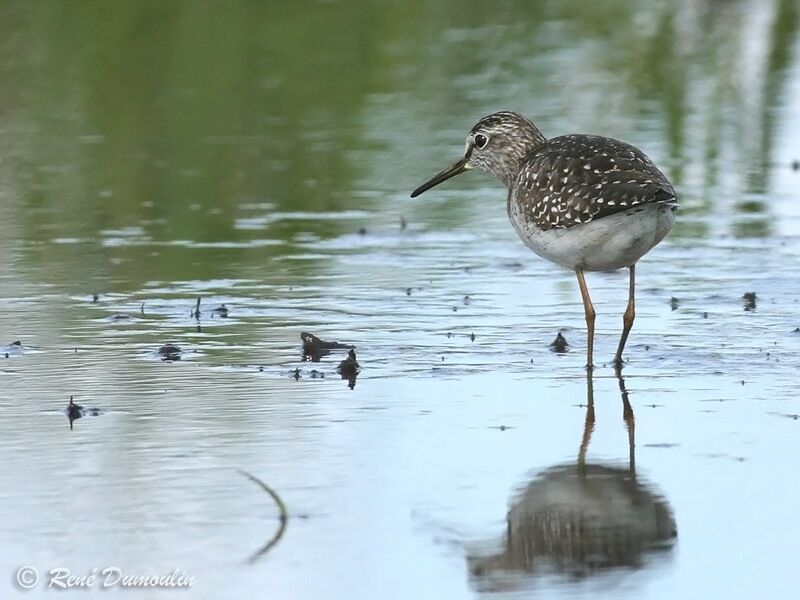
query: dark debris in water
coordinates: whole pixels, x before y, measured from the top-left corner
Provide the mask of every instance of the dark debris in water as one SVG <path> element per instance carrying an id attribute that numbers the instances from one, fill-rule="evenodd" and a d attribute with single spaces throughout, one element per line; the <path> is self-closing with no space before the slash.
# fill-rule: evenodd
<path id="1" fill-rule="evenodd" d="M 322 357 L 328 354 L 333 350 L 348 350 L 356 347 L 351 344 L 347 344 L 336 341 L 327 341 L 307 332 L 302 332 L 300 335 L 303 347 L 303 355 L 302 357 L 304 361 L 319 362 Z"/>
<path id="2" fill-rule="evenodd" d="M 5 358 L 10 358 L 11 355 L 15 355 L 15 356 L 23 354 L 25 348 L 20 340 L 16 340 L 5 347 L 4 352 Z"/>
<path id="3" fill-rule="evenodd" d="M 549 346 L 552 351 L 559 354 L 566 353 L 568 350 L 569 345 L 567 341 L 561 332 L 558 332 L 556 337 L 552 343 Z"/>
<path id="4" fill-rule="evenodd" d="M 755 311 L 756 307 L 757 296 L 755 292 L 747 292 L 743 295 L 744 305 L 744 311 Z"/>
<path id="5" fill-rule="evenodd" d="M 212 316 L 214 315 L 218 316 L 222 318 L 227 318 L 229 315 L 229 310 L 224 303 L 218 307 L 214 308 L 212 311 Z"/>
<path id="6" fill-rule="evenodd" d="M 356 354 L 354 350 L 350 348 L 347 358 L 341 361 L 337 370 L 343 375 L 348 376 L 358 371 L 360 366 L 357 360 Z"/>
<path id="7" fill-rule="evenodd" d="M 503 425 L 496 425 L 494 426 L 490 426 L 487 428 L 492 429 L 496 429 L 502 432 L 506 431 L 510 429 L 513 429 L 513 426 Z"/>
<path id="8" fill-rule="evenodd" d="M 158 349 L 157 354 L 161 356 L 162 361 L 169 362 L 177 361 L 181 359 L 182 349 L 176 345 L 168 343 Z"/>
<path id="9" fill-rule="evenodd" d="M 356 354 L 354 349 L 350 349 L 347 358 L 340 362 L 339 366 L 337 367 L 337 371 L 341 376 L 342 379 L 348 380 L 349 386 L 350 389 L 354 389 L 357 377 L 360 371 L 360 366 L 357 360 Z"/>
<path id="10" fill-rule="evenodd" d="M 513 270 L 515 271 L 520 270 L 524 268 L 524 265 L 522 263 L 514 261 L 515 262 L 505 262 L 500 265 L 503 268 Z"/>
<path id="11" fill-rule="evenodd" d="M 66 411 L 69 422 L 70 429 L 73 430 L 73 422 L 85 416 L 98 416 L 101 414 L 101 410 L 95 407 L 87 408 L 79 404 L 74 403 L 74 396 L 71 395 Z"/>
<path id="12" fill-rule="evenodd" d="M 70 420 L 70 427 L 72 430 L 72 421 L 81 418 L 84 407 L 81 405 L 74 403 L 74 397 L 75 396 L 71 395 L 67 409 L 67 415 Z"/>
<path id="13" fill-rule="evenodd" d="M 200 311 L 201 297 L 198 296 L 196 300 L 196 304 L 195 308 L 190 311 L 190 317 L 194 318 L 197 320 L 201 319 L 200 318 Z"/>
<path id="14" fill-rule="evenodd" d="M 703 458 L 716 459 L 728 459 L 737 462 L 746 462 L 747 458 L 740 456 L 729 455 L 729 454 L 718 452 L 713 452 L 711 453 L 704 453 L 695 455 Z"/>
<path id="15" fill-rule="evenodd" d="M 355 347 L 351 344 L 347 344 L 336 341 L 326 341 L 312 334 L 305 332 L 300 333 L 303 344 L 305 350 L 306 347 L 318 350 L 348 349 L 352 349 Z"/>
<path id="16" fill-rule="evenodd" d="M 769 412 L 770 415 L 795 420 L 800 420 L 800 414 L 789 413 Z"/>
<path id="17" fill-rule="evenodd" d="M 298 367 L 291 371 L 290 377 L 296 380 L 296 381 L 305 376 L 306 376 L 312 379 L 325 379 L 325 373 L 316 369 L 313 369 L 304 375 L 302 370 Z M 260 367 L 259 370 L 264 371 L 263 367 Z"/>

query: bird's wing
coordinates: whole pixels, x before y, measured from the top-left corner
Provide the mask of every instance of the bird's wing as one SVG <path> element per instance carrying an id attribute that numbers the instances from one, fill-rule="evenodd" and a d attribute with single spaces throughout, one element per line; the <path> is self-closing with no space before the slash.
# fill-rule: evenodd
<path id="1" fill-rule="evenodd" d="M 524 215 L 542 229 L 567 228 L 618 213 L 639 205 L 655 203 L 677 206 L 677 199 L 674 189 L 662 172 L 638 149 L 626 143 L 604 137 L 583 135 L 569 135 L 551 139 L 539 147 L 527 158 L 511 191 L 511 199 L 519 203 Z"/>

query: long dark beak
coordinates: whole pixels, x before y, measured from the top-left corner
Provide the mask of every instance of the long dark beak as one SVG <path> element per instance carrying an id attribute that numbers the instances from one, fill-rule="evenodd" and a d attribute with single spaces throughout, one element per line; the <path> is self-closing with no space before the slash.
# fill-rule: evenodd
<path id="1" fill-rule="evenodd" d="M 456 163 L 442 171 L 414 190 L 411 194 L 411 198 L 414 198 L 431 188 L 467 170 L 467 162 L 469 157 L 464 157 Z"/>

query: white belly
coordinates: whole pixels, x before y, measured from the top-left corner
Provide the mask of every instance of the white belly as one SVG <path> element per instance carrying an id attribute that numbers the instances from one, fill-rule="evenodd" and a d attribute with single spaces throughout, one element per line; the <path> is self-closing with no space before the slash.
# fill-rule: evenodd
<path id="1" fill-rule="evenodd" d="M 509 203 L 509 214 L 512 224 L 522 240 L 533 252 L 549 261 L 571 270 L 580 269 L 594 271 L 612 270 L 631 266 L 665 237 L 674 224 L 676 207 L 662 204 L 649 204 L 568 228 L 542 230 L 515 211 L 515 203 Z"/>

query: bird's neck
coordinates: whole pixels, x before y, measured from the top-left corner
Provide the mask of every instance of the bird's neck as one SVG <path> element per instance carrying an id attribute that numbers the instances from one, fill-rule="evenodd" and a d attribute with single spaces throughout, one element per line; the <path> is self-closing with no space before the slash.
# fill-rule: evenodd
<path id="1" fill-rule="evenodd" d="M 515 139 L 506 150 L 505 160 L 492 166 L 491 171 L 507 188 L 510 188 L 527 159 L 530 155 L 546 142 L 546 139 L 536 127 L 531 124 L 529 131 Z"/>

